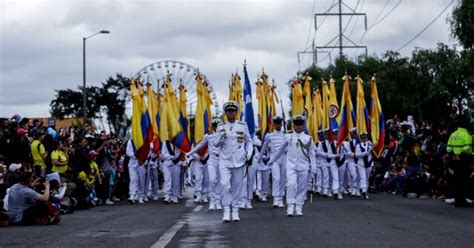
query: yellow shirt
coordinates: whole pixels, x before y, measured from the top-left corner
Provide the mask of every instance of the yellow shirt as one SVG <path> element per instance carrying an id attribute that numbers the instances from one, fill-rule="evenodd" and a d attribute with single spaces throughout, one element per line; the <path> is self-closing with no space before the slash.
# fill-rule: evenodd
<path id="1" fill-rule="evenodd" d="M 88 174 L 84 171 L 82 171 L 79 173 L 79 177 L 85 182 L 87 187 L 89 188 L 93 188 L 94 186 L 96 177 L 95 176 L 99 169 L 97 164 L 95 161 L 91 161 L 90 166 L 90 174 Z"/>
<path id="2" fill-rule="evenodd" d="M 67 162 L 68 162 L 68 158 L 66 154 L 63 151 L 59 150 L 54 150 L 51 155 L 51 159 L 53 163 L 52 169 L 52 173 L 53 172 L 63 173 L 67 171 L 68 167 Z M 66 162 L 66 165 L 60 166 L 54 164 L 54 160 L 56 160 L 56 159 L 61 162 Z"/>
<path id="3" fill-rule="evenodd" d="M 42 154 L 46 154 L 46 151 L 44 145 L 38 140 L 34 140 L 31 144 L 30 149 L 31 147 L 31 152 L 34 162 L 34 166 L 40 166 L 41 170 L 46 170 L 46 165 L 45 161 L 42 156 Z"/>

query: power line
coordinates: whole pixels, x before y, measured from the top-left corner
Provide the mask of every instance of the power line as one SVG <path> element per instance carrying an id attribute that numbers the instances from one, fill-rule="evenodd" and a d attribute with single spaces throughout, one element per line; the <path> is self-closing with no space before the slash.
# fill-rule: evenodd
<path id="1" fill-rule="evenodd" d="M 362 42 L 369 30 L 370 30 L 374 27 L 380 23 L 387 17 L 401 4 L 402 0 L 399 0 L 389 11 L 386 15 L 384 15 L 381 19 L 377 21 L 377 18 L 376 20 L 364 33 L 360 39 L 359 42 Z M 379 13 L 381 13 L 384 11 L 382 10 L 383 11 Z"/>
<path id="2" fill-rule="evenodd" d="M 416 39 L 425 31 L 435 22 L 436 22 L 437 19 L 453 4 L 455 0 L 452 0 L 435 18 L 424 28 L 417 34 L 411 39 L 395 51 L 397 51 L 398 52 L 403 49 L 413 41 Z"/>
<path id="3" fill-rule="evenodd" d="M 311 33 L 313 21 L 313 20 L 312 18 L 310 23 L 308 32 L 306 42 L 304 47 L 307 47 L 309 42 L 309 38 Z M 313 0 L 312 11 L 311 17 L 313 17 L 315 10 L 315 4 L 316 0 Z"/>
<path id="4" fill-rule="evenodd" d="M 356 44 L 346 36 L 344 34 L 350 24 L 352 19 L 354 15 L 361 15 L 365 16 L 365 27 L 367 27 L 367 23 L 366 14 L 362 13 L 357 13 L 356 8 L 357 10 L 359 3 L 360 5 L 360 0 L 358 0 L 356 5 L 354 9 L 342 2 L 342 0 L 338 0 L 339 9 L 338 13 L 329 13 L 315 14 L 315 19 L 318 15 L 327 16 L 332 15 L 339 16 L 339 35 L 330 41 L 327 45 L 323 46 L 316 46 L 316 49 L 331 49 L 330 52 L 320 61 L 324 61 L 328 57 L 329 57 L 334 48 L 339 48 L 339 56 L 343 57 L 343 48 L 364 48 L 367 54 L 367 46 L 360 46 Z M 345 26 L 343 31 L 342 27 L 342 16 L 346 16 L 344 15 L 349 15 L 350 17 L 349 21 L 348 21 Z M 342 5 L 346 6 L 346 7 L 352 11 L 352 13 L 342 13 Z M 334 45 L 330 46 L 328 45 L 338 37 L 339 37 L 339 46 Z M 352 44 L 351 46 L 343 45 L 343 37 L 346 41 L 346 43 L 349 42 Z"/>
<path id="5" fill-rule="evenodd" d="M 359 19 L 356 19 L 348 36 L 346 37 L 351 38 L 352 35 L 355 29 L 355 28 L 357 25 Z M 360 7 L 360 9 L 361 11 L 365 3 L 365 0 L 362 0 L 362 3 Z M 355 10 L 356 12 L 357 8 L 358 2 L 354 10 Z M 346 43 L 347 45 L 347 40 Z"/>

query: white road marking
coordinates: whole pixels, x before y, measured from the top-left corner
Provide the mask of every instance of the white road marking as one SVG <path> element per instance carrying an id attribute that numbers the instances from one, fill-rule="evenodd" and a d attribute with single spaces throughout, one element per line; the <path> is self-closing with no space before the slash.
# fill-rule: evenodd
<path id="1" fill-rule="evenodd" d="M 177 222 L 162 235 L 158 241 L 151 246 L 153 248 L 159 248 L 166 247 L 170 242 L 179 230 L 183 227 L 186 222 L 182 220 L 181 220 Z"/>
<path id="2" fill-rule="evenodd" d="M 160 237 L 158 241 L 154 243 L 151 247 L 154 248 L 159 248 L 166 247 L 171 241 L 178 231 L 183 227 L 186 222 L 185 220 L 181 219 L 172 226 Z M 202 210 L 203 206 L 204 205 L 199 205 L 194 208 L 193 212 L 198 212 Z"/>
<path id="3" fill-rule="evenodd" d="M 203 205 L 200 205 L 196 207 L 193 211 L 193 212 L 197 212 L 200 211 L 203 207 Z"/>

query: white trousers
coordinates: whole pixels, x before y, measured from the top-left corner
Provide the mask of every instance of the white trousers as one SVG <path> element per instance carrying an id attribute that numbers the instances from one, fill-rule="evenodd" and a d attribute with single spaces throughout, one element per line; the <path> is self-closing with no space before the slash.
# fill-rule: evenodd
<path id="1" fill-rule="evenodd" d="M 147 183 L 148 195 L 153 196 L 158 196 L 159 181 L 158 172 L 158 167 L 152 166 L 150 167 L 149 168 L 149 173 L 147 177 Z"/>
<path id="2" fill-rule="evenodd" d="M 315 179 L 315 186 L 316 192 L 322 193 L 321 192 L 323 188 L 323 178 L 324 174 L 325 174 L 323 170 L 324 170 L 325 166 L 322 165 L 322 163 L 317 163 L 316 168 Z M 327 167 L 326 169 L 326 175 L 327 173 Z"/>
<path id="3" fill-rule="evenodd" d="M 216 158 L 210 157 L 208 161 L 209 186 L 209 196 L 213 199 L 217 200 L 221 200 L 222 198 L 222 186 L 220 180 L 221 180 L 218 162 L 218 158 Z"/>
<path id="4" fill-rule="evenodd" d="M 129 193 L 131 196 L 142 197 L 145 195 L 145 183 L 146 171 L 145 166 L 141 165 L 134 167 L 129 167 Z"/>
<path id="5" fill-rule="evenodd" d="M 219 167 L 220 171 L 222 188 L 222 205 L 225 207 L 230 207 L 237 208 L 240 206 L 240 202 L 242 195 L 243 180 L 244 176 L 245 169 L 245 165 L 238 168 L 228 168 L 224 166 Z"/>
<path id="6" fill-rule="evenodd" d="M 287 170 L 287 193 L 286 198 L 287 204 L 294 204 L 302 206 L 304 203 L 305 197 L 307 192 L 306 190 L 308 174 L 309 172 L 306 170 L 303 171 Z"/>
<path id="7" fill-rule="evenodd" d="M 272 164 L 272 195 L 275 201 L 276 200 L 282 201 L 285 194 L 286 178 L 287 177 L 286 172 L 286 167 L 285 163 L 287 158 L 282 155 L 279 159 Z"/>
<path id="8" fill-rule="evenodd" d="M 261 170 L 260 172 L 259 170 L 260 178 L 259 185 L 260 185 L 259 189 L 261 196 L 265 196 L 265 198 L 268 194 L 269 188 L 270 174 L 270 170 Z"/>
<path id="9" fill-rule="evenodd" d="M 372 170 L 372 166 L 371 166 L 367 168 L 362 164 L 357 163 L 357 169 L 359 176 L 359 188 L 360 188 L 362 192 L 367 192 L 369 181 L 368 181 L 370 174 Z"/>
<path id="10" fill-rule="evenodd" d="M 357 166 L 355 162 L 353 161 L 349 161 L 345 163 L 347 164 L 348 179 L 348 185 L 350 189 L 359 189 L 358 180 Z"/>
<path id="11" fill-rule="evenodd" d="M 205 195 L 208 193 L 209 181 L 209 176 L 207 166 L 202 164 L 198 162 L 194 162 L 192 166 L 193 172 L 192 172 L 195 178 L 194 187 L 194 192 L 196 196 Z"/>
<path id="12" fill-rule="evenodd" d="M 345 183 L 346 185 L 347 183 L 347 177 L 346 173 L 347 169 L 346 164 L 345 162 L 344 164 L 338 167 L 338 172 L 339 188 L 338 190 L 340 194 L 344 192 Z"/>
<path id="13" fill-rule="evenodd" d="M 164 184 L 163 189 L 165 196 L 168 196 L 173 199 L 174 198 L 178 198 L 181 185 L 180 187 L 180 176 L 181 166 L 179 165 L 168 165 L 170 164 L 165 162 L 162 167 L 163 174 L 164 178 Z"/>
<path id="14" fill-rule="evenodd" d="M 256 188 L 256 184 L 257 168 L 254 166 L 250 166 L 247 170 L 247 175 L 244 177 L 243 182 L 244 184 L 242 190 L 242 196 L 243 200 L 250 201 L 253 197 L 253 192 L 254 194 Z"/>

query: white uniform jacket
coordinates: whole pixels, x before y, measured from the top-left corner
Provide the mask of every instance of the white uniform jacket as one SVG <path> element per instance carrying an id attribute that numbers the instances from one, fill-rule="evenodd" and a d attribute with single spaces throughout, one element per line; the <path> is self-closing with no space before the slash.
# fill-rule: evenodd
<path id="1" fill-rule="evenodd" d="M 244 166 L 248 160 L 250 160 L 253 151 L 253 147 L 252 140 L 249 134 L 248 128 L 246 123 L 241 121 L 236 121 L 232 123 L 228 122 L 224 124 L 218 125 L 217 132 L 220 136 L 224 135 L 224 137 L 218 137 L 223 140 L 217 144 L 220 148 L 219 153 L 219 166 L 230 168 L 238 168 Z"/>
<path id="2" fill-rule="evenodd" d="M 287 157 L 286 166 L 287 170 L 301 171 L 310 170 L 314 173 L 316 172 L 316 168 L 315 147 L 314 143 L 310 135 L 308 135 L 303 132 L 298 133 L 294 132 L 295 133 L 286 134 L 287 143 L 286 148 L 287 146 L 286 159 Z"/>

